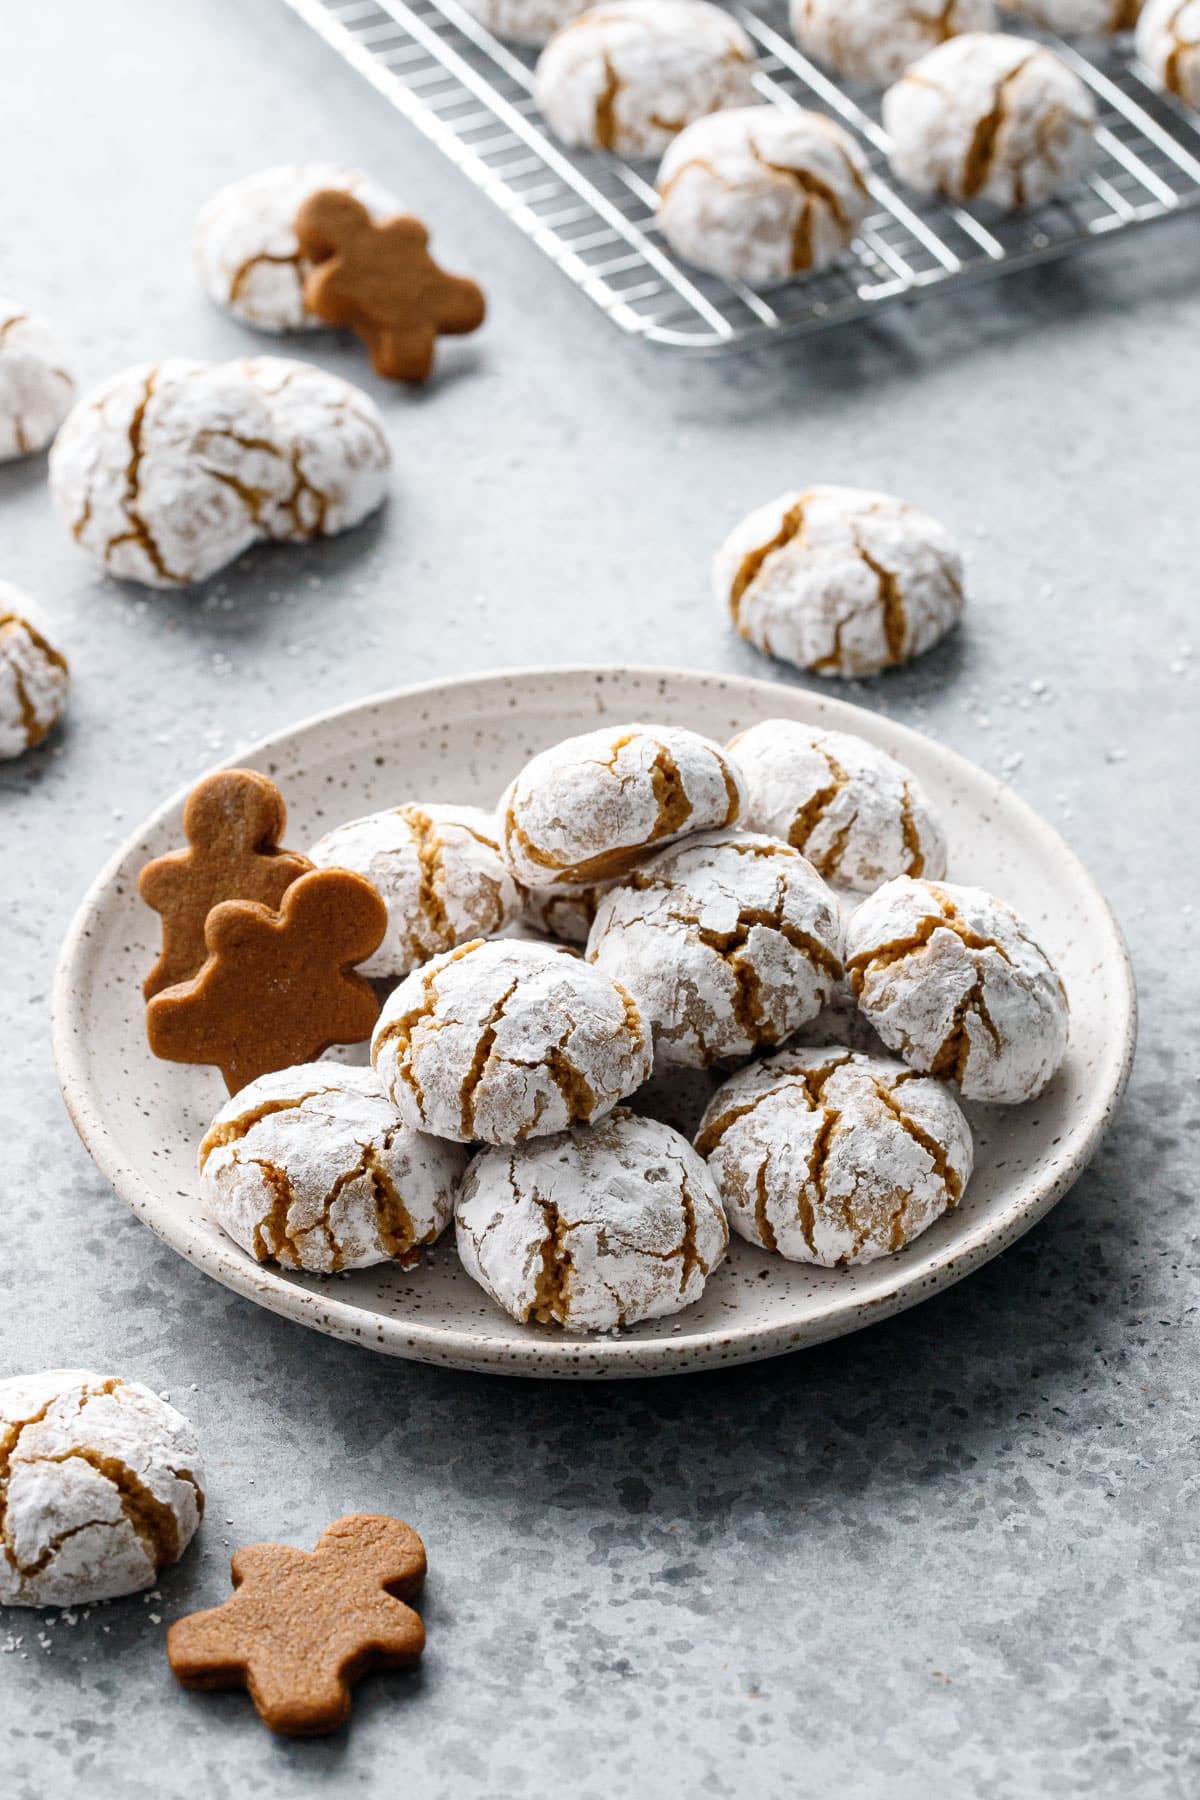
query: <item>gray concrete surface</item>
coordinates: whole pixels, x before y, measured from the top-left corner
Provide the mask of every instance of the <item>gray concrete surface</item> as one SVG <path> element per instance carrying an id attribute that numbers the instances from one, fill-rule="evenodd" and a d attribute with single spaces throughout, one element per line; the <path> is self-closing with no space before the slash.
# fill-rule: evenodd
<path id="1" fill-rule="evenodd" d="M 1196 1792 L 1197 1488 L 1197 847 L 1196 396 L 1200 370 L 1200 244 L 1194 222 L 875 327 L 734 364 L 674 362 L 630 346 L 274 0 L 63 0 L 6 17 L 0 70 L 0 282 L 60 319 L 88 379 L 160 354 L 237 355 L 250 341 L 194 291 L 187 252 L 193 211 L 216 184 L 274 160 L 324 152 L 372 167 L 434 220 L 447 261 L 482 273 L 494 305 L 487 333 L 452 350 L 428 393 L 379 393 L 396 440 L 396 496 L 379 525 L 313 552 L 259 552 L 204 595 L 161 599 L 97 580 L 50 513 L 41 461 L 0 471 L 0 573 L 39 594 L 75 661 L 70 727 L 50 747 L 1 774 L 0 1372 L 71 1362 L 134 1374 L 173 1394 L 204 1434 L 210 1510 L 197 1546 L 159 1591 L 69 1623 L 18 1613 L 0 1619 L 0 1788 L 14 1800 L 350 1793 L 438 1800 L 658 1797 L 1188 1796 Z M 51 1072 L 46 1000 L 59 937 L 109 848 L 162 794 L 247 738 L 384 685 L 531 660 L 642 659 L 761 671 L 709 604 L 704 563 L 715 532 L 780 485 L 841 478 L 901 490 L 962 532 L 973 564 L 971 621 L 953 646 L 859 694 L 1005 773 L 1064 830 L 1105 883 L 1131 940 L 1145 1010 L 1141 1050 L 1125 1112 L 1087 1177 L 1020 1247 L 946 1295 L 848 1342 L 720 1377 L 580 1389 L 459 1376 L 371 1357 L 271 1317 L 199 1276 L 135 1223 L 90 1165 L 68 1125 Z M 399 1510 L 430 1546 L 429 1652 L 418 1676 L 365 1685 L 350 1733 L 323 1743 L 272 1742 L 242 1696 L 183 1695 L 164 1663 L 164 1623 L 225 1593 L 229 1547 L 270 1536 L 303 1543 L 346 1509 Z M 317 358 L 371 385 L 353 348 L 322 341 Z"/>

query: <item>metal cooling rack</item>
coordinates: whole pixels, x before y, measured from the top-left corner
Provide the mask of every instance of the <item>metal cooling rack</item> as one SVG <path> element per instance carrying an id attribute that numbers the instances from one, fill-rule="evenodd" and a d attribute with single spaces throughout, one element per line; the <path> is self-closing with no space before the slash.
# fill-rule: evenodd
<path id="1" fill-rule="evenodd" d="M 1004 218 L 904 195 L 891 186 L 876 96 L 840 86 L 800 54 L 789 39 L 778 0 L 757 11 L 731 7 L 761 52 L 756 84 L 767 101 L 823 109 L 855 133 L 869 161 L 875 211 L 862 226 L 851 252 L 835 269 L 762 291 L 700 274 L 672 256 L 656 228 L 653 167 L 627 164 L 614 157 L 565 150 L 544 130 L 531 93 L 534 54 L 505 45 L 450 0 L 284 0 L 300 16 L 460 168 L 621 328 L 660 345 L 707 352 L 746 347 L 872 315 L 878 308 L 928 292 L 976 282 L 1065 255 L 1099 239 L 1200 206 L 1200 118 L 1160 93 L 1115 48 L 1102 60 L 1090 61 L 1062 42 L 1054 46 L 1088 85 L 1097 104 L 1100 157 L 1090 179 L 1062 200 Z"/>

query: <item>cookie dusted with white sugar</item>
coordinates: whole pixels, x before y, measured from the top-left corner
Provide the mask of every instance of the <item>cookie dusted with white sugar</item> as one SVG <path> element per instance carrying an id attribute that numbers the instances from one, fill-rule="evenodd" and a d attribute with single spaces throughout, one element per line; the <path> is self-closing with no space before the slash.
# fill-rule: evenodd
<path id="1" fill-rule="evenodd" d="M 69 686 L 68 663 L 28 617 L 29 602 L 24 594 L 9 583 L 0 581 L 0 760 L 11 759 L 40 744 L 59 721 L 65 709 Z"/>
<path id="2" fill-rule="evenodd" d="M 909 769 L 865 740 L 847 733 L 823 731 L 783 719 L 764 720 L 730 742 L 728 752 L 737 764 L 746 785 L 745 828 L 781 839 L 801 851 L 829 883 L 867 893 L 900 874 L 940 879 L 946 872 L 946 837 L 933 806 Z"/>
<path id="3" fill-rule="evenodd" d="M 636 157 L 661 154 L 674 136 L 695 119 L 723 108 L 749 105 L 755 100 L 753 44 L 730 14 L 704 0 L 613 0 L 612 4 L 595 6 L 550 38 L 535 71 L 535 99 L 553 133 L 566 144 Z"/>
<path id="4" fill-rule="evenodd" d="M 756 833 L 709 833 L 662 851 L 609 893 L 599 907 L 586 949 L 589 962 L 629 990 L 653 1028 L 656 1053 L 666 1062 L 704 1067 L 776 1046 L 818 1013 L 841 979 L 841 918 L 837 899 L 803 855 L 782 842 Z"/>
<path id="5" fill-rule="evenodd" d="M 535 756 L 515 778 L 499 804 L 503 853 L 516 879 L 531 890 L 588 886 L 622 877 L 651 850 L 690 834 L 730 825 L 739 819 L 743 797 L 737 772 L 718 744 L 682 727 L 633 724 L 606 728 L 566 740 Z"/>
<path id="6" fill-rule="evenodd" d="M 541 47 L 559 30 L 588 10 L 593 0 L 462 0 L 463 8 L 496 36 L 523 45 Z"/>
<path id="7" fill-rule="evenodd" d="M 203 1470 L 196 1433 L 181 1414 L 143 1385 L 76 1369 L 60 1369 L 0 1380 L 0 1605 L 84 1606 L 152 1587 L 162 1569 L 178 1560 L 192 1539 L 204 1510 Z"/>
<path id="8" fill-rule="evenodd" d="M 513 1318 L 582 1331 L 604 1331 L 675 1313 L 696 1301 L 728 1248 L 728 1227 L 714 1181 L 687 1140 L 670 1127 L 620 1108 L 596 1125 L 570 1130 L 509 1152 L 488 1149 L 477 1156 L 468 1170 L 455 1211 L 457 1245 L 464 1268 Z"/>
<path id="9" fill-rule="evenodd" d="M 429 962 L 402 982 L 383 1008 L 372 1040 L 372 1061 L 407 1124 L 456 1141 L 510 1145 L 599 1119 L 647 1078 L 652 1060 L 650 1032 L 635 1001 L 620 985 L 564 947 L 517 939 L 468 943 Z"/>
<path id="10" fill-rule="evenodd" d="M 379 223 L 403 210 L 393 196 L 362 173 L 323 161 L 272 167 L 231 183 L 212 196 L 200 213 L 195 227 L 194 250 L 199 275 L 209 298 L 250 326 L 273 333 L 323 328 L 321 321 L 304 307 L 303 288 L 310 265 L 301 257 L 294 224 L 299 209 L 315 194 L 327 191 L 345 192 L 360 200 Z"/>
<path id="11" fill-rule="evenodd" d="M 1200 0 L 1148 0 L 1138 22 L 1136 43 L 1138 56 L 1164 88 L 1195 108 L 1200 106 Z"/>
<path id="12" fill-rule="evenodd" d="M 790 24 L 797 47 L 849 79 L 882 87 L 897 79 L 909 65 L 938 45 L 958 34 L 993 30 L 996 23 L 995 0 L 790 0 Z"/>
<path id="13" fill-rule="evenodd" d="M 998 0 L 1003 10 L 1030 21 L 1044 30 L 1066 37 L 1109 35 L 1133 30 L 1142 11 L 1142 0 Z"/>
<path id="14" fill-rule="evenodd" d="M 1067 1046 L 1069 1013 L 1066 993 L 1054 964 L 1018 914 L 981 889 L 899 877 L 865 900 L 851 917 L 847 930 L 846 967 L 858 1004 L 885 1043 L 914 1068 L 956 1081 L 966 1099 L 1016 1105 L 1041 1093 L 1058 1069 Z"/>
<path id="15" fill-rule="evenodd" d="M 534 930 L 570 945 L 585 946 L 600 901 L 612 883 L 589 886 L 535 889 L 529 891 L 526 898 L 525 921 Z"/>
<path id="16" fill-rule="evenodd" d="M 889 495 L 839 486 L 824 485 L 785 493 L 755 510 L 737 525 L 716 553 L 713 565 L 713 589 L 742 637 L 763 652 L 825 677 L 869 677 L 931 649 L 959 620 L 964 606 L 962 557 L 946 530 L 931 516 Z"/>
<path id="17" fill-rule="evenodd" d="M 983 200 L 1008 210 L 1038 205 L 1076 185 L 1087 172 L 1095 156 L 1095 109 L 1089 90 L 1054 51 L 1029 39 L 1001 33 L 972 33 L 949 40 L 920 59 L 884 94 L 883 127 L 892 140 L 891 167 L 897 178 L 924 194 L 939 194 L 960 202 Z"/>
<path id="18" fill-rule="evenodd" d="M 392 465 L 391 448 L 379 409 L 363 390 L 315 366 L 290 359 L 264 356 L 234 364 L 270 406 L 272 440 L 287 468 L 286 479 L 260 514 L 261 531 L 275 541 L 301 542 L 339 534 L 358 525 L 384 502 Z"/>
<path id="19" fill-rule="evenodd" d="M 201 1194 L 207 1210 L 229 1237 L 256 1259 L 320 1273 L 334 1273 L 394 1260 L 409 1268 L 417 1261 L 420 1248 L 435 1241 L 448 1224 L 467 1156 L 460 1146 L 417 1132 L 403 1122 L 377 1076 L 370 1070 L 318 1061 L 263 1076 L 239 1091 L 217 1114 L 200 1148 Z"/>
<path id="20" fill-rule="evenodd" d="M 693 265 L 728 279 L 763 285 L 827 267 L 846 251 L 870 206 L 867 163 L 851 135 L 820 113 L 759 105 L 714 113 L 691 124 L 669 145 L 658 175 L 658 222 L 671 249 Z"/>
<path id="21" fill-rule="evenodd" d="M 742 1237 L 788 1259 L 828 1267 L 865 1263 L 900 1250 L 961 1200 L 973 1167 L 973 1147 L 968 1124 L 948 1088 L 889 1059 L 865 1056 L 837 1046 L 789 1048 L 736 1074 L 717 1091 L 705 1113 L 696 1141 L 720 1190 L 732 1226 Z"/>
<path id="22" fill-rule="evenodd" d="M 346 867 L 370 881 L 388 907 L 388 928 L 379 950 L 359 969 L 369 977 L 402 977 L 434 956 L 473 939 L 493 937 L 507 930 L 520 917 L 525 897 L 500 857 L 496 816 L 473 807 L 412 803 L 342 824 L 321 838 L 308 853 L 317 868 Z"/>
<path id="23" fill-rule="evenodd" d="M 65 366 L 65 354 L 50 323 L 12 299 L 0 297 L 0 463 L 34 454 L 49 445 L 75 399 L 75 382 Z"/>

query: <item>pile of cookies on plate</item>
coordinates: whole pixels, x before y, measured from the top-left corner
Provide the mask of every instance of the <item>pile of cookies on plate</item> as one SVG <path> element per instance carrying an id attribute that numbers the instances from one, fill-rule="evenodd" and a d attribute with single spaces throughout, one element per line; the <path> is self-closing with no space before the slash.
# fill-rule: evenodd
<path id="1" fill-rule="evenodd" d="M 141 894 L 164 918 L 164 954 L 147 980 L 149 1041 L 159 1055 L 222 1066 L 232 1091 L 199 1146 L 203 1204 L 227 1234 L 257 1260 L 327 1274 L 393 1261 L 410 1268 L 452 1222 L 462 1267 L 515 1319 L 579 1331 L 612 1330 L 676 1312 L 697 1300 L 726 1253 L 729 1229 L 780 1259 L 834 1268 L 894 1254 L 961 1201 L 973 1168 L 972 1136 L 958 1098 L 1010 1106 L 1040 1094 L 1067 1047 L 1068 1001 L 1051 958 L 1011 908 L 982 889 L 946 884 L 946 830 L 912 772 L 863 739 L 768 718 L 724 747 L 682 726 L 610 725 L 546 748 L 517 773 L 495 810 L 414 802 L 336 826 L 301 856 L 282 849 L 283 803 L 264 775 L 231 770 L 200 784 L 184 813 L 189 845 L 146 866 Z M 708 1070 L 711 1092 L 693 1140 L 641 1110 L 638 1092 L 654 1071 L 659 1089 L 688 1070 Z M 370 1036 L 370 1069 L 317 1058 L 328 1046 Z"/>
<path id="2" fill-rule="evenodd" d="M 778 101 L 780 93 L 750 36 L 728 11 L 699 0 L 463 0 L 470 14 L 499 36 L 542 47 L 535 74 L 535 96 L 552 134 L 571 146 L 632 158 L 661 157 L 657 179 L 659 228 L 676 255 L 703 271 L 759 287 L 823 269 L 843 254 L 874 206 L 872 174 L 859 141 L 829 114 Z M 1200 4 L 1195 0 L 1150 0 L 1140 21 L 1141 0 L 790 0 L 790 26 L 797 47 L 821 68 L 853 83 L 884 89 L 881 136 L 895 180 L 920 195 L 1009 209 L 1035 206 L 1068 191 L 1085 176 L 1096 154 L 1096 110 L 1088 88 L 1065 58 L 1043 41 L 998 29 L 1005 18 L 1068 37 L 1111 35 L 1139 25 L 1139 57 L 1163 86 L 1194 104 L 1200 101 Z"/>

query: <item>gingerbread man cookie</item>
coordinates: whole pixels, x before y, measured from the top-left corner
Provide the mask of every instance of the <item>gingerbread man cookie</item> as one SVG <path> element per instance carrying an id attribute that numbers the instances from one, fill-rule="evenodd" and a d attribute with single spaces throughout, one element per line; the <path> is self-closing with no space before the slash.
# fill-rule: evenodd
<path id="1" fill-rule="evenodd" d="M 380 1008 L 368 981 L 354 970 L 378 949 L 387 925 L 386 906 L 369 882 L 347 870 L 330 869 L 304 874 L 285 891 L 279 912 L 249 901 L 226 901 L 212 908 L 205 925 L 206 961 L 194 978 L 156 994 L 147 1006 L 147 1034 L 153 1054 L 169 1061 L 218 1065 L 232 1094 L 263 1074 L 314 1060 L 332 1045 L 360 1042 L 370 1036 Z"/>
<path id="2" fill-rule="evenodd" d="M 368 1670 L 411 1668 L 424 1650 L 425 1632 L 420 1616 L 405 1602 L 419 1593 L 427 1568 L 422 1540 L 407 1525 L 387 1516 L 359 1514 L 344 1517 L 325 1529 L 313 1553 L 282 1545 L 261 1543 L 238 1550 L 230 1561 L 235 1593 L 219 1607 L 177 1620 L 168 1631 L 168 1660 L 177 1680 L 187 1688 L 209 1690 L 246 1686 L 262 1721 L 273 1731 L 290 1736 L 314 1736 L 334 1731 L 350 1718 L 352 1684 Z"/>
<path id="3" fill-rule="evenodd" d="M 162 952 L 142 988 L 147 1001 L 164 988 L 192 978 L 206 961 L 205 923 L 211 909 L 224 900 L 248 900 L 276 909 L 289 885 L 314 866 L 306 857 L 279 848 L 287 817 L 284 800 L 275 784 L 256 771 L 238 769 L 219 772 L 203 780 L 188 797 L 182 822 L 189 847 L 154 859 L 142 869 L 138 889 L 145 903 L 163 916 Z"/>
<path id="4" fill-rule="evenodd" d="M 329 325 L 350 328 L 366 343 L 374 370 L 385 377 L 412 383 L 424 382 L 432 371 L 437 336 L 473 332 L 484 322 L 485 298 L 475 282 L 445 273 L 428 254 L 429 233 L 418 219 L 402 215 L 377 226 L 364 204 L 347 192 L 329 189 L 309 197 L 295 217 L 295 233 L 302 257 L 313 266 L 305 279 L 304 300 L 307 310 Z"/>

